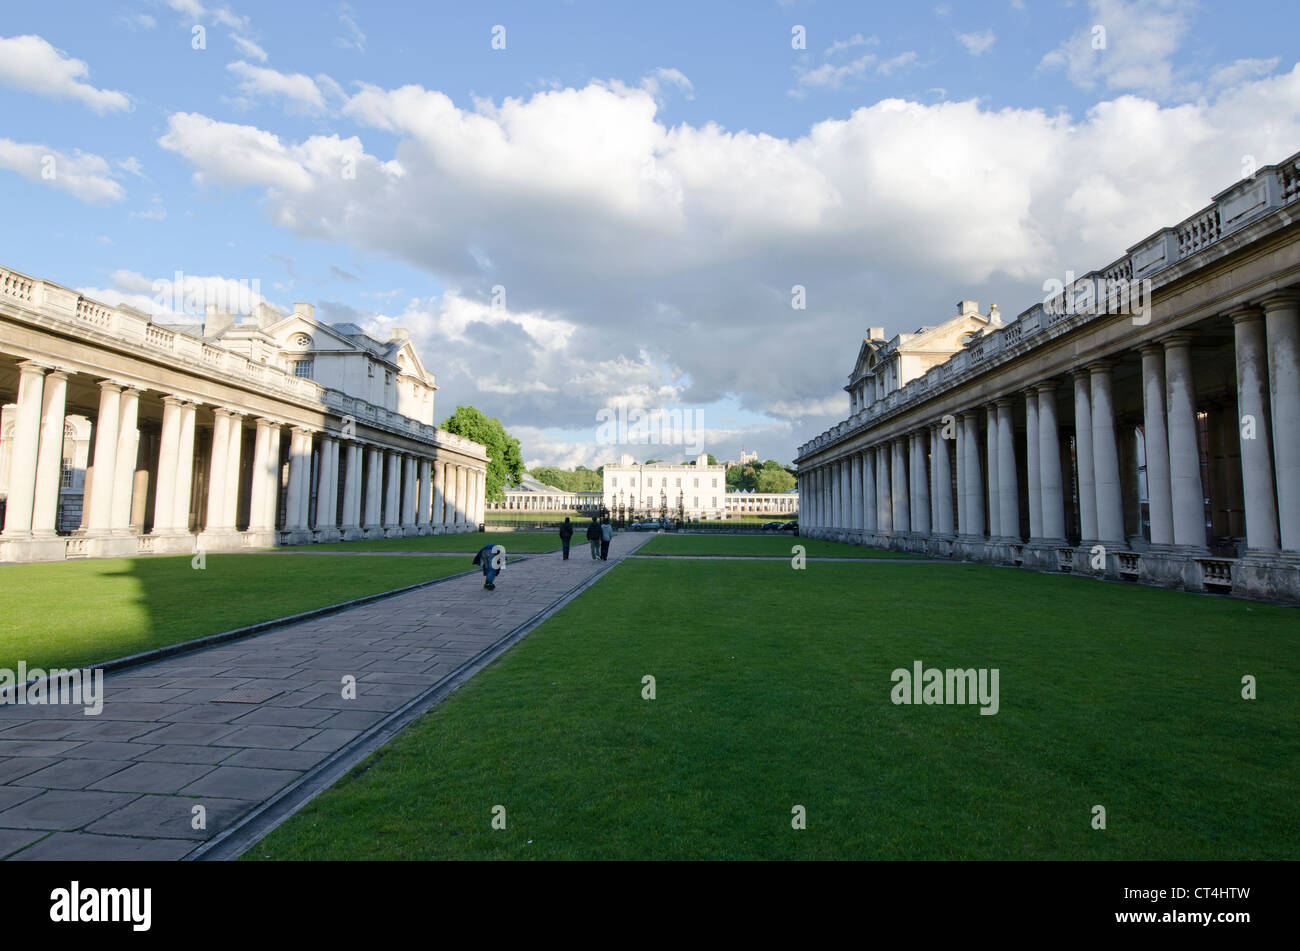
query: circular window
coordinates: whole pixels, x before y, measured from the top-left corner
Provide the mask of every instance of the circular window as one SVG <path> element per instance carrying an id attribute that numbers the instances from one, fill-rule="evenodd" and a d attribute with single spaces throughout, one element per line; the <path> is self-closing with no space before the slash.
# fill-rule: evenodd
<path id="1" fill-rule="evenodd" d="M 301 349 L 305 349 L 309 347 L 311 343 L 311 339 L 309 335 L 305 334 L 298 334 L 294 341 L 296 346 Z"/>

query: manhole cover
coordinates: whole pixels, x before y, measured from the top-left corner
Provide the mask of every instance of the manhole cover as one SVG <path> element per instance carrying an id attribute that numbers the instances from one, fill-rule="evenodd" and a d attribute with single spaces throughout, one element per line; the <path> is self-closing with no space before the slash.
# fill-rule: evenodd
<path id="1" fill-rule="evenodd" d="M 280 689 L 268 688 L 246 688 L 242 689 L 236 689 L 215 698 L 210 702 L 225 703 L 258 704 L 270 699 L 284 692 Z"/>

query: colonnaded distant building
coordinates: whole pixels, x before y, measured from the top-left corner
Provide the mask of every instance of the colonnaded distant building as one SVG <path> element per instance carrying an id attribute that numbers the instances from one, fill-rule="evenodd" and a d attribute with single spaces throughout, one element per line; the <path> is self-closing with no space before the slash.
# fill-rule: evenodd
<path id="1" fill-rule="evenodd" d="M 1141 581 L 1149 584 L 1300 602 L 1300 201 L 1300 153 L 1226 189 L 1201 211 L 1140 241 L 1118 260 L 1075 281 L 1057 275 L 1062 291 L 1007 322 L 965 300 L 951 319 L 888 339 L 876 328 L 864 339 L 848 382 L 851 416 L 799 448 L 801 533 L 940 556 Z"/>
<path id="2" fill-rule="evenodd" d="M 482 521 L 487 457 L 485 447 L 434 426 L 435 384 L 404 330 L 385 342 L 372 338 L 355 325 L 320 323 L 309 304 L 296 304 L 289 315 L 261 302 L 245 320 L 210 305 L 201 325 L 163 326 L 132 306 L 108 307 L 65 287 L 0 267 L 0 503 L 3 507 L 0 562 L 233 549 L 473 530 Z"/>

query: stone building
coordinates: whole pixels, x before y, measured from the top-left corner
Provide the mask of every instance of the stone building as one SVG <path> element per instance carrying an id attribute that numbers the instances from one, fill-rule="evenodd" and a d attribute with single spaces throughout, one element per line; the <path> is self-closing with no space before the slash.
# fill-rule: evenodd
<path id="1" fill-rule="evenodd" d="M 721 464 L 709 465 L 707 454 L 700 454 L 694 464 L 635 464 L 630 454 L 623 454 L 618 465 L 607 465 L 603 467 L 602 498 L 605 509 L 613 511 L 623 508 L 638 513 L 647 512 L 656 515 L 665 510 L 672 514 L 681 509 L 689 519 L 718 519 L 724 517 L 726 492 L 725 467 Z"/>
<path id="2" fill-rule="evenodd" d="M 483 446 L 433 426 L 435 385 L 403 331 L 386 342 L 371 338 L 353 325 L 319 323 L 310 305 L 298 304 L 288 316 L 262 303 L 247 320 L 209 308 L 201 325 L 168 328 L 130 307 L 107 307 L 62 286 L 0 267 L 0 474 L 3 505 L 0 562 L 230 549 L 472 530 L 482 520 L 487 456 Z"/>
<path id="3" fill-rule="evenodd" d="M 849 381 L 852 414 L 798 451 L 801 533 L 947 557 L 1135 580 L 1157 585 L 1300 602 L 1300 202 L 1299 154 L 1229 187 L 1198 213 L 1133 245 L 1125 255 L 1098 271 L 1060 282 L 1060 291 L 1005 324 L 964 301 L 956 318 L 886 342 L 878 330 L 867 335 Z M 922 337 L 935 343 L 925 355 L 907 352 Z"/>

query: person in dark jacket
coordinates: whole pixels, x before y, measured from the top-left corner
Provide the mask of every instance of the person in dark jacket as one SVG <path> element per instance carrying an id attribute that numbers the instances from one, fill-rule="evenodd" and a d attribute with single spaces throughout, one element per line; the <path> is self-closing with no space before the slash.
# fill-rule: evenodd
<path id="1" fill-rule="evenodd" d="M 586 537 L 590 544 L 591 554 L 592 559 L 596 560 L 600 557 L 601 527 L 597 519 L 594 516 L 586 531 Z"/>
<path id="2" fill-rule="evenodd" d="M 607 560 L 610 544 L 612 540 L 612 526 L 608 517 L 605 517 L 600 527 L 601 535 L 601 540 L 600 551 L 602 560 Z"/>
<path id="3" fill-rule="evenodd" d="M 503 568 L 505 563 L 505 549 L 499 544 L 490 544 L 481 548 L 474 558 L 472 563 L 481 566 L 485 579 L 484 590 L 495 590 L 494 580 Z"/>
<path id="4" fill-rule="evenodd" d="M 559 531 L 562 544 L 563 560 L 569 560 L 570 544 L 573 533 L 573 528 L 570 518 L 566 517 Z"/>

